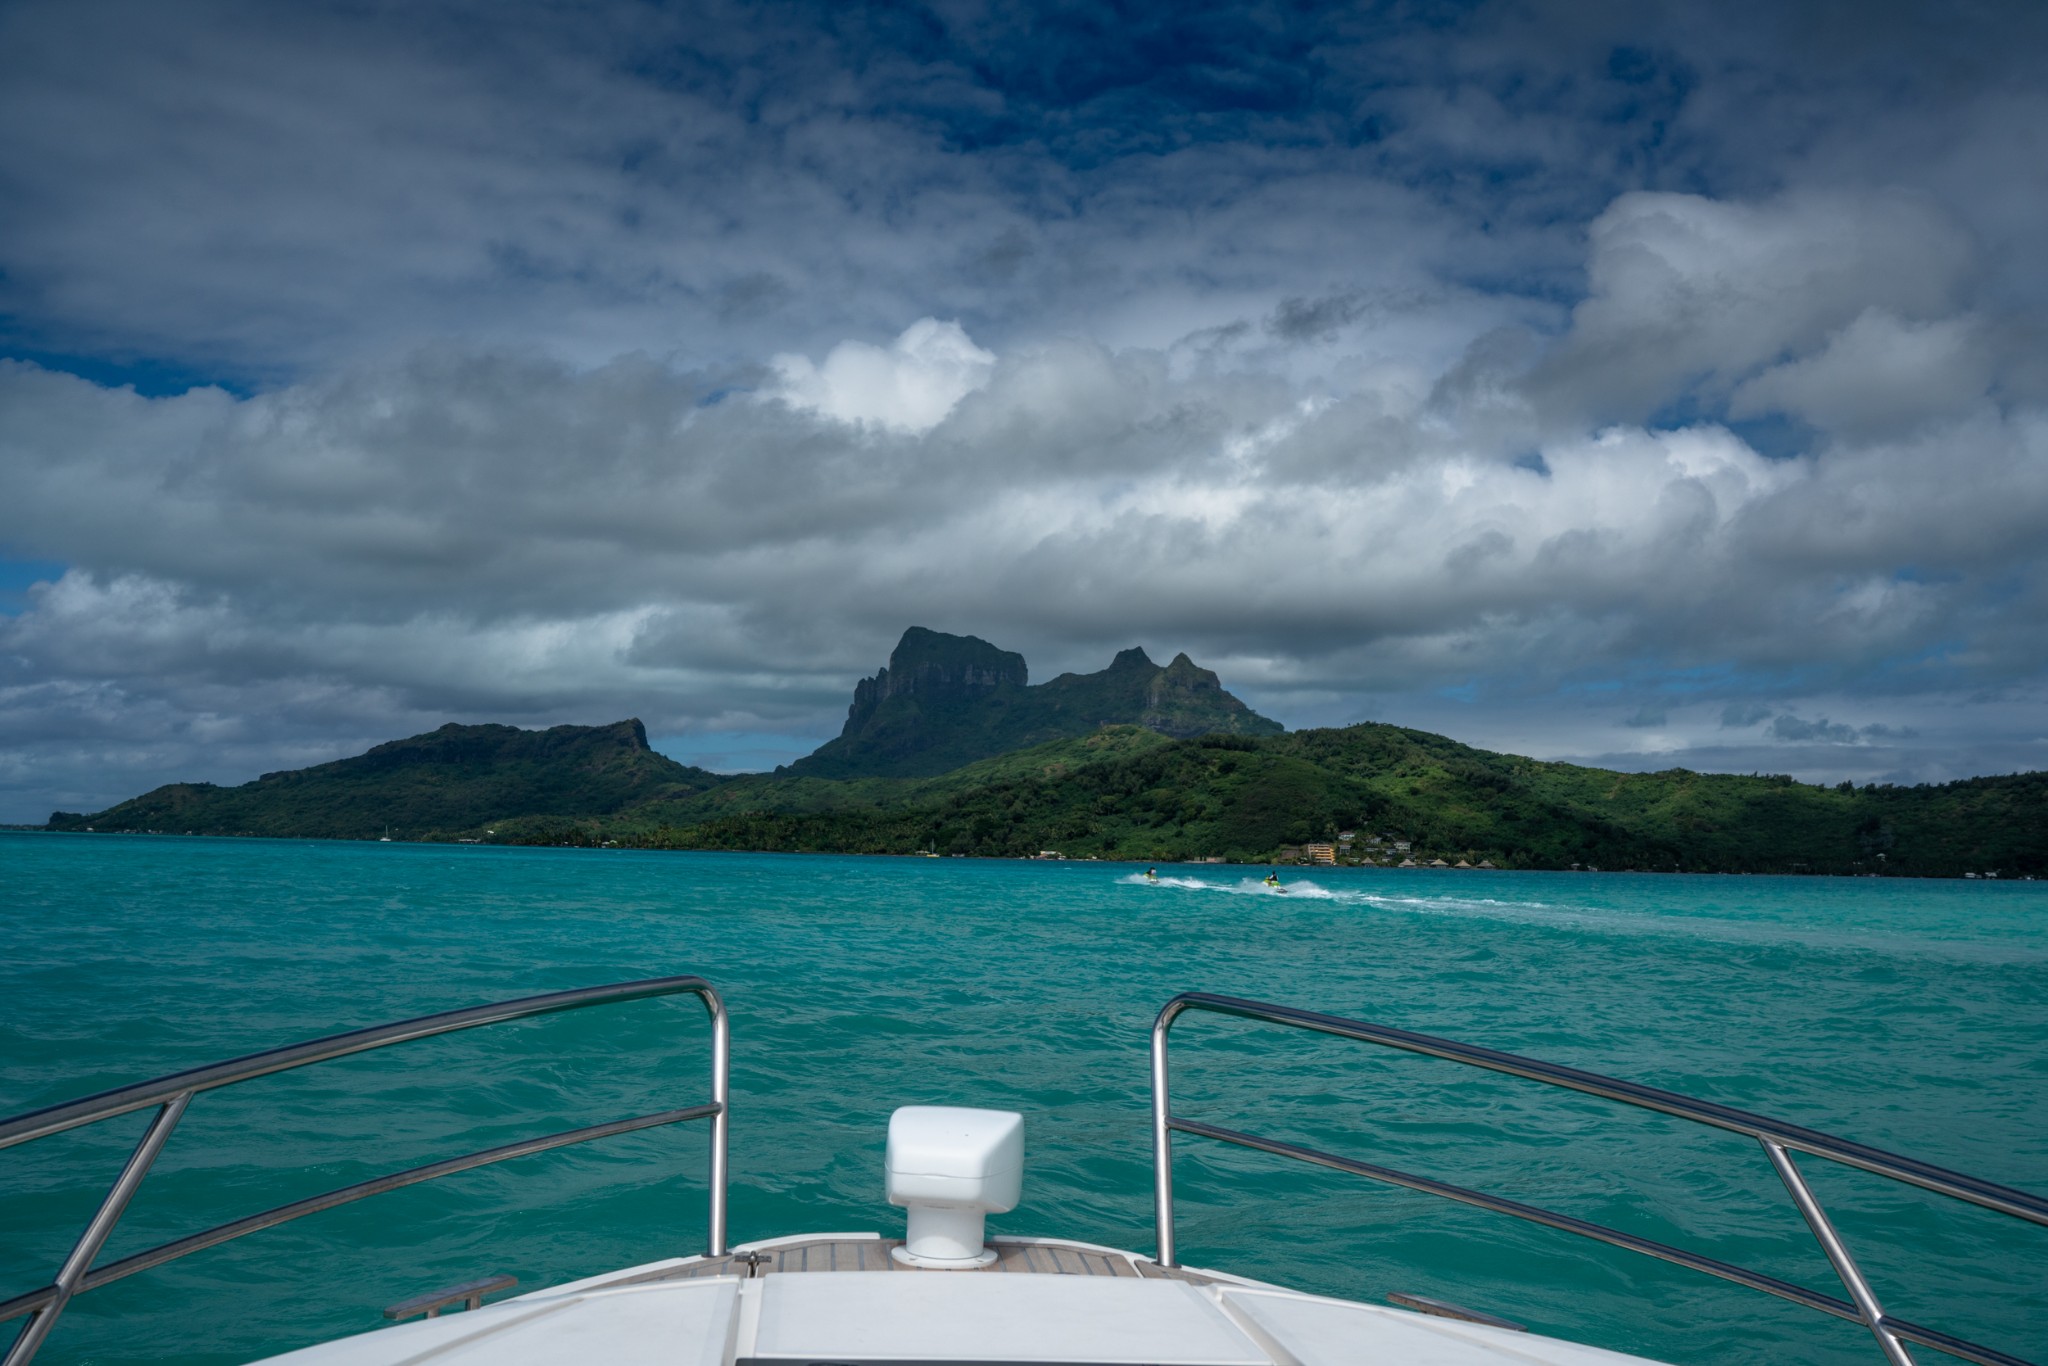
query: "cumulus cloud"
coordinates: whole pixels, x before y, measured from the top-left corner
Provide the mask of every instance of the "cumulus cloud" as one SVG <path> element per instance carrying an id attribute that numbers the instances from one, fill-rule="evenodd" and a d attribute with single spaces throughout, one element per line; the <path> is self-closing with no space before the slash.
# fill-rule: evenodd
<path id="1" fill-rule="evenodd" d="M 1192 650 L 1256 700 L 1294 721 L 1323 719 L 1318 697 L 1469 687 L 1526 696 L 1656 667 L 1721 671 L 1735 688 L 1787 670 L 1838 681 L 1888 671 L 1902 694 L 2021 679 L 2039 667 L 2037 637 L 2013 634 L 2012 576 L 2039 584 L 2048 537 L 2048 425 L 2039 414 L 1969 418 L 1923 431 L 1945 463 L 1924 469 L 1919 445 L 1841 443 L 1797 461 L 1766 458 L 1721 424 L 1613 425 L 1545 441 L 1535 462 L 1500 460 L 1460 427 L 1487 414 L 1396 376 L 1367 371 L 1344 393 L 1243 368 L 1181 373 L 1166 353 L 1067 343 L 993 355 L 956 325 L 923 320 L 887 348 L 849 341 L 816 365 L 778 357 L 767 389 L 631 356 L 589 370 L 529 356 L 439 350 L 243 399 L 209 389 L 153 400 L 20 363 L 0 369 L 0 437 L 11 484 L 0 539 L 75 566 L 0 630 L 15 693 L 54 686 L 145 698 L 272 692 L 401 716 L 603 717 L 637 710 L 661 732 L 829 732 L 848 683 L 911 621 L 986 634 L 1050 664 L 1090 666 L 1134 638 Z M 1825 747 L 1878 742 L 1886 731 L 1783 712 L 1767 728 L 1771 739 Z M 1654 695 L 1623 714 L 1665 756 L 1701 726 Z M 1755 725 L 1776 710 L 1736 701 L 1716 711 L 1722 729 Z"/>
<path id="2" fill-rule="evenodd" d="M 1295 724 L 1397 719 L 1499 747 L 1608 762 L 1899 778 L 2040 765 L 2048 654 L 2048 282 L 2032 238 L 2044 196 L 2017 129 L 2041 126 L 2039 25 L 2016 18 L 1997 37 L 1901 6 L 1867 18 L 1855 54 L 1828 38 L 1824 7 L 1771 6 L 1708 22 L 1686 7 L 1636 6 L 1627 33 L 1582 7 L 1479 5 L 1458 22 L 1363 38 L 1339 12 L 1258 18 L 1238 7 L 1161 10 L 1152 44 L 1107 45 L 1080 15 L 991 8 L 920 21 L 816 9 L 487 8 L 450 0 L 393 10 L 74 0 L 0 12 L 0 186 L 10 207 L 0 252 L 0 396 L 0 553 L 57 567 L 0 615 L 0 803 L 14 819 L 113 800 L 169 775 L 238 779 L 450 720 L 601 721 L 636 712 L 669 741 L 757 753 L 822 739 L 905 624 L 974 632 L 1027 652 L 1037 673 L 1099 666 L 1122 645 L 1189 651 L 1263 708 Z M 1928 75 L 1929 44 L 1949 44 L 1971 82 Z"/>
<path id="3" fill-rule="evenodd" d="M 1196 3 L 1125 13 L 1129 41 L 1109 41 L 1087 11 L 975 7 L 922 15 L 785 1 L 662 8 L 610 0 L 570 8 L 444 0 L 381 9 L 323 0 L 283 7 L 246 0 L 23 0 L 0 16 L 0 178 L 14 211 L 0 240 L 0 313 L 12 344 L 59 355 L 159 361 L 260 386 L 452 336 L 539 347 L 586 365 L 635 348 L 697 364 L 822 352 L 843 339 L 888 337 L 919 316 L 955 317 L 986 346 L 1085 334 L 1116 345 L 1161 346 L 1196 329 L 1270 316 L 1280 336 L 1323 336 L 1363 300 L 1452 291 L 1518 296 L 1494 321 L 1555 311 L 1580 293 L 1581 230 L 1608 208 L 1599 294 L 1664 291 L 1663 271 L 1721 267 L 1773 282 L 1771 225 L 1704 249 L 1672 191 L 1703 193 L 1735 217 L 1786 184 L 1807 184 L 1814 213 L 1884 192 L 1945 206 L 2003 276 L 2048 295 L 2030 240 L 2038 197 L 2025 136 L 2042 120 L 2042 17 L 2008 6 L 1994 26 L 1906 4 L 1857 17 L 1851 44 L 1828 3 L 1630 6 L 1624 16 L 1561 3 L 1478 3 L 1455 19 L 1363 32 L 1347 8 L 1272 13 Z M 1835 232 L 1850 257 L 1894 259 L 1911 228 L 1847 220 Z M 1935 235 L 1899 278 L 1947 279 L 1960 244 Z"/>
<path id="4" fill-rule="evenodd" d="M 1870 306 L 1830 336 L 1822 347 L 1745 380 L 1731 395 L 1730 415 L 1742 419 L 1780 411 L 1832 432 L 1866 440 L 1912 429 L 1925 420 L 1956 416 L 1990 398 L 1992 353 L 1983 340 L 1977 320 L 1965 315 L 1909 323 L 1887 310 Z"/>
<path id="5" fill-rule="evenodd" d="M 801 355 L 778 355 L 772 363 L 781 382 L 776 396 L 793 405 L 849 423 L 869 422 L 901 432 L 920 433 L 935 425 L 965 396 L 986 384 L 996 356 L 974 344 L 957 322 L 924 318 L 911 325 L 887 348 L 857 341 L 844 341 L 832 348 L 821 365 Z"/>
<path id="6" fill-rule="evenodd" d="M 1893 192 L 1788 196 L 1760 203 L 1730 203 L 1687 194 L 1638 192 L 1622 196 L 1589 227 L 1588 297 L 1574 309 L 1570 334 L 1538 366 L 1531 388 L 1564 418 L 1641 420 L 1693 387 L 1723 399 L 1741 382 L 1781 356 L 1814 354 L 1835 334 L 1870 351 L 1869 325 L 1854 325 L 1876 313 L 1923 322 L 1949 318 L 1957 311 L 1973 264 L 1973 245 L 1961 226 L 1926 198 Z M 1858 365 L 1856 355 L 1845 352 L 1834 370 Z M 1768 386 L 1748 396 L 1751 407 L 1767 396 Z"/>

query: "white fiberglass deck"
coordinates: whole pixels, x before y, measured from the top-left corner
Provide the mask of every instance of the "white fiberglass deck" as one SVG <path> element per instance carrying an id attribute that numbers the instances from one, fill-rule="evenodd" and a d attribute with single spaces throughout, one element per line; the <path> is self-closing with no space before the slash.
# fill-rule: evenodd
<path id="1" fill-rule="evenodd" d="M 1134 1254 L 1059 1240 L 996 1239 L 1001 1261 L 983 1271 L 918 1271 L 890 1262 L 887 1243 L 875 1235 L 821 1235 L 752 1244 L 727 1257 L 678 1259 L 631 1268 L 467 1311 L 369 1333 L 269 1359 L 269 1366 L 547 1366 L 598 1361 L 605 1366 L 873 1366 L 955 1362 L 1115 1366 L 1170 1362 L 1181 1366 L 1529 1366 L 1621 1366 L 1646 1360 L 1509 1330 L 1288 1291 L 1213 1273 L 1161 1268 Z"/>

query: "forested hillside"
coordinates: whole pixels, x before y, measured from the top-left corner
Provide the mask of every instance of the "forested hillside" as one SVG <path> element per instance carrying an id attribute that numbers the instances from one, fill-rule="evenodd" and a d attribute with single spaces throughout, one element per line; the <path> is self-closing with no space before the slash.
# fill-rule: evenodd
<path id="1" fill-rule="evenodd" d="M 678 763 L 650 749 L 639 720 L 598 727 L 562 726 L 539 732 L 501 725 L 446 725 L 436 731 L 376 746 L 365 754 L 301 770 L 272 773 L 233 788 L 206 783 L 170 784 L 96 814 L 52 813 L 49 829 L 370 839 L 483 836 L 490 823 L 507 817 L 604 818 L 647 802 L 671 800 L 723 782 L 719 776 Z"/>
<path id="2" fill-rule="evenodd" d="M 1282 848 L 1352 830 L 1408 841 L 1416 856 L 1490 861 L 1505 867 L 1948 875 L 1995 871 L 2008 876 L 2048 873 L 2048 774 L 2028 774 L 1916 787 L 1816 787 L 1779 776 L 1709 775 L 1682 770 L 1628 774 L 1487 752 L 1421 731 L 1371 724 L 1269 737 L 1210 735 L 1178 740 L 1134 727 L 1114 727 L 969 766 L 935 779 L 836 781 L 773 776 L 741 778 L 703 792 L 585 822 L 536 821 L 499 829 L 501 838 L 673 848 L 786 849 L 878 853 L 934 852 L 1016 857 L 1054 849 L 1070 857 L 1266 860 Z"/>
<path id="3" fill-rule="evenodd" d="M 176 783 L 93 815 L 54 813 L 50 829 L 348 838 L 436 839 L 635 847 L 949 854 L 1268 861 L 1292 847 L 1357 831 L 1354 856 L 1383 858 L 1396 841 L 1413 857 L 1521 868 L 2022 876 L 2048 874 L 2048 775 L 2036 773 L 1913 787 L 1815 787 L 1781 776 L 1614 772 L 1484 751 L 1426 732 L 1379 724 L 1278 734 L 1183 658 L 1163 670 L 1131 650 L 1105 671 L 1026 688 L 1020 659 L 971 638 L 912 632 L 884 675 L 913 680 L 890 692 L 869 679 L 831 763 L 805 763 L 771 774 L 719 776 L 652 752 L 640 722 L 543 730 L 457 725 L 376 747 L 364 755 L 231 787 Z M 946 754 L 973 753 L 1042 728 L 1079 733 L 927 773 Z M 1098 710 L 1141 717 L 1138 724 L 1082 724 Z"/>

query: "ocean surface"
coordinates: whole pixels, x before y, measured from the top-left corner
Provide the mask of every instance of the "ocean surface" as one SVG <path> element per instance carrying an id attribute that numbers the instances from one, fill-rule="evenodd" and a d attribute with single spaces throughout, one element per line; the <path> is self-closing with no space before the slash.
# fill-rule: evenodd
<path id="1" fill-rule="evenodd" d="M 0 1112 L 9 1114 L 177 1069 L 360 1025 L 548 990 L 689 971 L 724 990 L 733 1019 L 732 1238 L 902 1227 L 880 1176 L 887 1115 L 908 1102 L 1014 1107 L 1027 1117 L 1025 1200 L 992 1231 L 1057 1235 L 1151 1251 L 1146 1034 L 1159 1005 L 1184 988 L 1245 995 L 1456 1037 L 1736 1104 L 2039 1192 L 2048 1189 L 2048 884 L 1323 869 L 1266 893 L 1250 869 L 1170 867 L 1156 886 L 1125 865 L 0 834 Z M 39 1361 L 232 1363 L 380 1325 L 383 1305 L 468 1278 L 509 1272 L 527 1289 L 702 1247 L 706 1129 L 700 1121 L 531 1157 L 363 1201 L 144 1273 L 74 1301 Z M 1176 1111 L 1510 1195 L 1842 1293 L 1760 1152 L 1745 1140 L 1568 1093 L 1361 1045 L 1195 1014 L 1175 1026 Z M 199 1096 L 115 1238 L 107 1258 L 331 1187 L 524 1136 L 703 1100 L 709 1030 L 689 997 L 530 1021 L 409 1045 Z M 1681 1363 L 1878 1361 L 1861 1329 L 1628 1253 L 1434 1199 L 1182 1136 L 1176 1163 L 1182 1260 L 1348 1297 L 1428 1293 L 1579 1340 Z M 1893 1313 L 2048 1361 L 2048 1231 L 1806 1158 L 1803 1164 Z M 0 1300 L 47 1282 L 141 1129 L 133 1117 L 0 1152 Z"/>

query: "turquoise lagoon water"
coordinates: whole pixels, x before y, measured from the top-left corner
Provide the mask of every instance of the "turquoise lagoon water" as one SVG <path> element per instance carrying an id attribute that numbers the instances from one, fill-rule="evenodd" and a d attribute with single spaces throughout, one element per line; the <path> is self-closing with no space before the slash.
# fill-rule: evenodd
<path id="1" fill-rule="evenodd" d="M 0 834 L 0 1112 L 12 1113 L 148 1076 L 347 1027 L 551 989 L 694 970 L 724 989 L 734 1018 L 732 1229 L 735 1241 L 800 1231 L 901 1230 L 880 1179 L 886 1116 L 905 1102 L 1002 1106 L 1027 1114 L 1025 1203 L 992 1228 L 1151 1249 L 1145 1041 L 1153 1013 L 1174 991 L 1209 989 L 1293 1003 L 1536 1055 L 1763 1111 L 2036 1191 L 2048 1189 L 2048 884 L 1330 870 L 1265 895 L 1245 869 L 1179 868 L 1160 886 L 1121 866 Z M 423 1290 L 502 1271 L 528 1288 L 701 1247 L 706 1130 L 700 1122 L 532 1157 L 361 1202 L 142 1274 L 74 1302 L 42 1361 L 229 1363 L 380 1325 L 380 1307 Z M 1840 1291 L 1753 1144 L 1625 1108 L 1355 1044 L 1193 1015 L 1175 1029 L 1178 1111 L 1474 1185 Z M 308 1069 L 200 1097 L 113 1242 L 110 1257 L 322 1189 L 518 1137 L 702 1099 L 708 1030 L 695 1000 L 679 998 L 513 1024 Z M 1678 1362 L 1870 1362 L 1875 1348 L 1852 1326 L 1623 1252 L 1422 1196 L 1183 1137 L 1177 1164 L 1183 1259 L 1343 1296 L 1429 1293 L 1582 1340 Z M 1894 1312 L 2048 1360 L 2048 1232 L 1809 1159 L 1805 1165 Z M 0 1153 L 0 1298 L 45 1283 L 142 1125 L 136 1116 Z"/>

